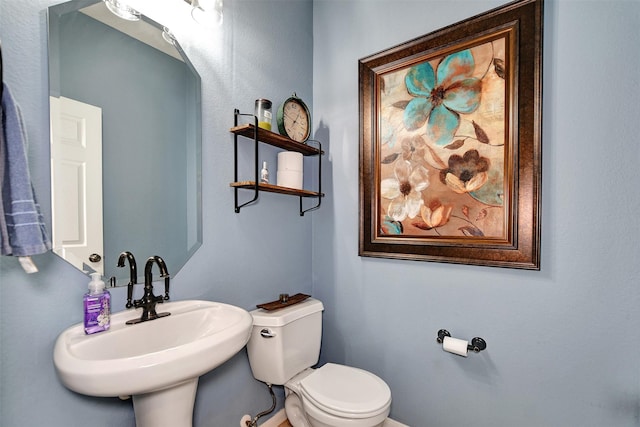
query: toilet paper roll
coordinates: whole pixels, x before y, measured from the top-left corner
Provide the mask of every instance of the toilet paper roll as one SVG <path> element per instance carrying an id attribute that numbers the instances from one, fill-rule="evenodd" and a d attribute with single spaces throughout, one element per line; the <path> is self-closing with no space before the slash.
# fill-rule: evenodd
<path id="1" fill-rule="evenodd" d="M 294 171 L 303 172 L 303 157 L 302 153 L 289 151 L 284 151 L 277 154 L 277 171 Z"/>
<path id="2" fill-rule="evenodd" d="M 303 189 L 303 175 L 302 171 L 283 171 L 277 170 L 277 185 L 279 186 L 291 188 L 296 189 Z"/>
<path id="3" fill-rule="evenodd" d="M 467 357 L 468 351 L 468 342 L 464 340 L 445 336 L 443 342 L 443 350 L 452 353 L 465 357 Z"/>

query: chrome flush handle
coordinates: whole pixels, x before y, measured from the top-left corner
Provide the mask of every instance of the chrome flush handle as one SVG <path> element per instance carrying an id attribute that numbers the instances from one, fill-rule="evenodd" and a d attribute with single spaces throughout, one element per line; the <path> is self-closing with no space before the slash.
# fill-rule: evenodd
<path id="1" fill-rule="evenodd" d="M 276 334 L 272 332 L 272 331 L 266 328 L 260 331 L 260 335 L 264 338 L 272 338 L 276 336 Z"/>

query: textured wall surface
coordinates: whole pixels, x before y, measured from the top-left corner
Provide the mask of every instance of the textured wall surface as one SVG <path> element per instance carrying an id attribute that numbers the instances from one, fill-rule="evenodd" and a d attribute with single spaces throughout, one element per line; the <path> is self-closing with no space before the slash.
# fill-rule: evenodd
<path id="1" fill-rule="evenodd" d="M 389 384 L 393 394 L 392 417 L 413 427 L 483 426 L 637 426 L 640 422 L 640 341 L 639 244 L 637 172 L 640 156 L 635 129 L 638 115 L 640 60 L 635 54 L 640 36 L 640 1 L 547 1 L 545 6 L 542 237 L 542 268 L 541 272 L 358 258 L 358 59 L 505 3 L 498 1 L 351 1 L 225 0 L 225 21 L 221 31 L 202 31 L 172 9 L 174 1 L 138 1 L 143 12 L 172 26 L 203 78 L 203 246 L 173 281 L 174 299 L 200 298 L 232 303 L 248 309 L 283 292 L 310 292 L 325 302 L 323 359 L 359 366 L 381 375 Z M 59 331 L 81 320 L 81 300 L 88 279 L 52 254 L 34 257 L 41 273 L 26 276 L 13 258 L 0 257 L 0 426 L 134 426 L 131 402 L 81 396 L 67 390 L 56 378 L 52 360 L 53 343 Z M 320 210 L 300 219 L 297 199 L 263 194 L 258 205 L 233 214 L 231 127 L 233 107 L 252 112 L 254 98 L 265 97 L 277 103 L 295 91 L 312 105 L 315 135 L 326 148 L 323 188 L 327 195 Z M 49 196 L 46 24 L 45 9 L 55 1 L 1 0 L 0 31 L 6 78 L 24 111 L 34 185 L 44 206 Z M 255 414 L 271 404 L 264 387 L 252 378 L 244 352 L 201 380 L 196 405 L 195 426 L 236 426 L 243 413 Z M 488 351 L 464 359 L 443 352 L 434 339 L 439 328 L 447 328 L 460 339 L 480 335 L 488 341 Z M 121 288 L 113 292 L 116 311 L 124 307 L 125 293 Z M 265 148 L 260 155 L 275 166 L 275 152 Z M 248 168 L 250 153 L 242 153 L 242 165 Z"/>
<path id="2" fill-rule="evenodd" d="M 637 134 L 640 61 L 634 53 L 640 36 L 640 1 L 545 1 L 543 108 L 542 270 L 535 272 L 358 257 L 358 59 L 386 49 L 505 3 L 498 1 L 314 1 L 314 106 L 316 122 L 327 141 L 327 204 L 314 217 L 314 294 L 326 303 L 323 359 L 344 362 L 376 372 L 388 382 L 393 394 L 392 417 L 414 427 L 478 425 L 483 426 L 561 427 L 566 426 L 640 426 L 640 372 L 638 332 L 640 328 L 639 227 L 640 194 L 635 183 L 640 156 Z M 434 340 L 440 327 L 460 338 L 484 337 L 488 343 L 488 351 L 465 358 L 444 353 Z"/>
<path id="3" fill-rule="evenodd" d="M 271 194 L 262 195 L 257 205 L 245 208 L 237 215 L 233 208 L 233 191 L 228 187 L 233 178 L 233 138 L 229 131 L 233 124 L 234 107 L 252 114 L 255 98 L 270 98 L 276 106 L 295 91 L 312 105 L 312 3 L 308 1 L 260 1 L 226 0 L 223 28 L 206 31 L 192 22 L 184 2 L 139 0 L 131 3 L 153 19 L 168 25 L 181 42 L 202 78 L 203 120 L 203 246 L 172 280 L 172 299 L 202 299 L 226 302 L 250 309 L 256 304 L 272 300 L 281 292 L 311 292 L 311 216 L 299 217 L 297 198 Z M 89 423 L 99 426 L 134 426 L 132 402 L 109 398 L 84 397 L 67 390 L 56 377 L 52 357 L 53 345 L 58 334 L 67 327 L 82 320 L 82 297 L 89 279 L 51 253 L 33 257 L 41 272 L 27 276 L 14 258 L 0 257 L 0 425 L 7 427 L 44 425 L 62 427 L 83 426 Z M 35 189 L 45 210 L 45 216 L 49 218 L 49 145 L 46 8 L 58 2 L 49 0 L 34 1 L 4 0 L 0 3 L 0 35 L 4 64 L 4 78 L 22 108 L 30 143 L 29 154 Z M 266 387 L 253 379 L 244 350 L 220 368 L 200 379 L 194 421 L 195 426 L 236 426 L 244 413 L 257 414 L 271 404 Z M 124 309 L 126 294 L 123 288 L 112 291 L 114 310 Z M 240 152 L 240 163 L 244 171 L 250 170 L 251 144 Z M 260 157 L 275 165 L 276 151 L 262 147 Z M 135 254 L 141 260 L 152 254 Z"/>

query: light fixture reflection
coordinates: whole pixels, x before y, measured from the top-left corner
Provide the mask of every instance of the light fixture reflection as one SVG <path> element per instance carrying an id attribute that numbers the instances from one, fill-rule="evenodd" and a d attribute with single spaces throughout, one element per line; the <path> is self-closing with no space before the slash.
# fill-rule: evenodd
<path id="1" fill-rule="evenodd" d="M 221 24 L 223 20 L 223 0 L 191 0 L 192 10 L 192 16 L 194 20 L 200 24 L 210 27 Z"/>
<path id="2" fill-rule="evenodd" d="M 163 27 L 162 38 L 168 43 L 175 46 L 176 41 L 174 36 L 171 32 L 167 27 Z"/>
<path id="3" fill-rule="evenodd" d="M 136 21 L 140 20 L 140 13 L 120 0 L 103 0 L 106 6 L 112 13 L 121 18 L 130 21 Z"/>

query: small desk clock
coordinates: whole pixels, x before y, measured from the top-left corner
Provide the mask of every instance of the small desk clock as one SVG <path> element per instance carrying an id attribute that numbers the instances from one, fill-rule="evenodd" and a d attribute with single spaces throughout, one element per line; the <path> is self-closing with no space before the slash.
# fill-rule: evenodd
<path id="1" fill-rule="evenodd" d="M 287 98 L 279 108 L 277 112 L 277 122 L 279 133 L 288 137 L 297 142 L 303 142 L 309 139 L 311 127 L 311 115 L 306 104 L 294 93 L 291 97 Z"/>

